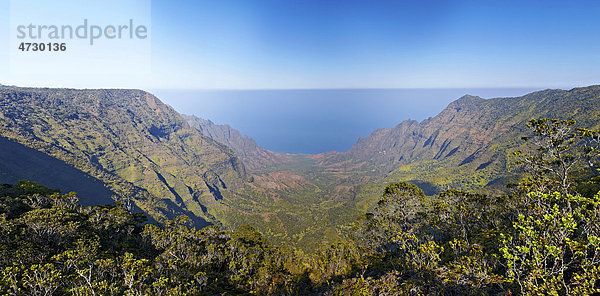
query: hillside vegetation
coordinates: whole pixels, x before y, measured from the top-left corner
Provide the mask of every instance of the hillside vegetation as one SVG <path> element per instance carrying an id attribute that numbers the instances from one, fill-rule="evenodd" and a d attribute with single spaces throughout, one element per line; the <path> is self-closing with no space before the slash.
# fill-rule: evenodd
<path id="1" fill-rule="evenodd" d="M 180 217 L 157 224 L 142 225 L 143 215 L 130 213 L 122 200 L 111 206 L 81 207 L 75 193 L 60 195 L 57 191 L 26 181 L 0 187 L 0 292 L 9 295 L 56 295 L 71 294 L 94 295 L 377 295 L 588 295 L 600 292 L 600 192 L 597 166 L 600 162 L 600 130 L 574 129 L 574 121 L 531 120 L 528 125 L 533 132 L 530 149 L 514 152 L 527 177 L 509 195 L 489 196 L 450 189 L 431 198 L 416 186 L 405 182 L 387 184 L 375 208 L 353 224 L 340 242 L 323 246 L 311 255 L 273 245 L 252 227 L 243 226 L 235 231 L 223 231 L 212 225 L 200 230 L 189 227 L 187 217 Z M 574 179 L 575 170 L 589 177 Z"/>
<path id="2" fill-rule="evenodd" d="M 227 188 L 240 188 L 244 184 L 245 168 L 230 149 L 204 136 L 186 123 L 182 116 L 146 92 L 134 90 L 87 90 L 6 88 L 0 90 L 0 135 L 27 147 L 35 149 L 62 161 L 103 182 L 121 198 L 132 199 L 137 206 L 157 219 L 172 218 L 180 214 L 188 214 L 199 227 L 218 222 L 214 215 L 218 214 L 221 199 L 225 198 Z"/>

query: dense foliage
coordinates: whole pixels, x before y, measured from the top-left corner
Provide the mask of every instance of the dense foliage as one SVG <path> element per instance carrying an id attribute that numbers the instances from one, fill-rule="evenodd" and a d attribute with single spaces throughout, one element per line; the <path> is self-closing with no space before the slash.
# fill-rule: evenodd
<path id="1" fill-rule="evenodd" d="M 82 207 L 74 193 L 63 195 L 27 180 L 0 188 L 0 293 L 10 295 L 223 295 L 247 294 L 270 295 L 502 295 L 586 295 L 600 292 L 600 195 L 597 182 L 598 131 L 573 129 L 571 121 L 538 120 L 529 122 L 534 135 L 530 139 L 532 150 L 517 153 L 529 175 L 511 194 L 495 197 L 449 189 L 435 197 L 427 196 L 417 186 L 402 182 L 388 185 L 374 210 L 345 230 L 346 238 L 340 242 L 323 246 L 311 254 L 281 246 L 273 246 L 258 232 L 246 225 L 235 231 L 224 231 L 212 225 L 197 231 L 184 216 L 159 224 L 144 224 L 144 215 L 131 213 L 122 199 L 112 206 Z M 566 163 L 573 169 L 564 170 Z"/>

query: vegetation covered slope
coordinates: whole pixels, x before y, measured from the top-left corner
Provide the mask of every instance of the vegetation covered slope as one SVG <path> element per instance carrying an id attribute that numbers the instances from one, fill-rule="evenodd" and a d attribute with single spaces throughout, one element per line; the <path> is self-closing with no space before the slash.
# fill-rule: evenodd
<path id="1" fill-rule="evenodd" d="M 591 128 L 600 126 L 600 85 L 568 90 L 548 90 L 531 93 L 521 97 L 486 99 L 467 95 L 453 102 L 438 115 L 422 122 L 405 121 L 393 128 L 379 129 L 366 138 L 362 138 L 346 153 L 334 155 L 322 163 L 326 166 L 337 166 L 341 163 L 351 163 L 367 174 L 384 177 L 389 181 L 401 180 L 430 185 L 433 193 L 448 187 L 472 190 L 487 187 L 504 188 L 506 177 L 512 175 L 508 168 L 511 164 L 510 151 L 521 145 L 520 136 L 525 133 L 527 120 L 543 117 L 563 119 L 574 119 L 580 127 Z"/>
<path id="2" fill-rule="evenodd" d="M 403 182 L 386 185 L 374 211 L 366 214 L 351 227 L 342 241 L 322 247 L 308 255 L 272 245 L 251 227 L 244 226 L 235 231 L 223 231 L 212 225 L 200 230 L 189 228 L 185 216 L 159 224 L 141 225 L 143 217 L 126 211 L 121 203 L 111 206 L 80 207 L 74 194 L 60 195 L 54 191 L 27 181 L 0 186 L 0 293 L 8 295 L 275 295 L 594 295 L 600 293 L 600 197 L 597 177 L 576 180 L 570 175 L 553 174 L 552 168 L 581 164 L 593 175 L 600 160 L 600 130 L 573 129 L 573 121 L 533 120 L 528 124 L 534 132 L 532 149 L 517 154 L 530 175 L 528 181 L 521 183 L 510 195 L 488 196 L 450 189 L 434 197 L 427 197 L 417 186 Z"/>
<path id="3" fill-rule="evenodd" d="M 177 214 L 188 213 L 200 227 L 207 222 L 217 222 L 213 215 L 218 215 L 222 199 L 226 198 L 228 189 L 242 188 L 245 178 L 245 168 L 230 149 L 206 137 L 188 125 L 182 116 L 150 94 L 136 90 L 86 90 L 18 88 L 13 87 L 0 89 L 0 135 L 26 146 L 43 152 L 72 166 L 102 181 L 123 198 L 132 198 L 135 204 L 155 218 L 173 217 Z"/>

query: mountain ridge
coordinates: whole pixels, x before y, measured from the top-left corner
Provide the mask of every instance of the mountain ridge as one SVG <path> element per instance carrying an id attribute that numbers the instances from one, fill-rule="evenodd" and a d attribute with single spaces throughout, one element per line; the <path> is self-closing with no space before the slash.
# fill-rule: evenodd
<path id="1" fill-rule="evenodd" d="M 226 124 L 224 125 L 215 124 L 210 120 L 203 119 L 192 115 L 183 115 L 184 119 L 193 127 L 198 129 L 204 135 L 232 149 L 243 161 L 246 167 L 253 171 L 258 171 L 286 158 L 283 154 L 270 151 L 261 147 L 250 137 L 246 135 L 242 135 L 239 131 Z"/>
<path id="2" fill-rule="evenodd" d="M 426 161 L 435 166 L 465 165 L 479 159 L 474 171 L 480 170 L 494 163 L 506 165 L 506 149 L 517 146 L 518 135 L 527 133 L 525 124 L 529 119 L 543 117 L 566 119 L 574 119 L 583 127 L 593 127 L 599 124 L 593 114 L 600 114 L 600 85 L 568 90 L 543 90 L 518 97 L 485 99 L 468 95 L 462 97 L 452 102 L 435 117 L 419 122 L 412 120 L 404 121 L 392 128 L 378 129 L 367 137 L 359 139 L 348 152 L 339 154 L 323 164 L 330 165 L 336 162 L 347 161 L 362 162 L 366 166 L 376 170 L 380 176 L 398 173 L 398 169 L 407 166 Z M 453 160 L 443 164 L 444 159 L 463 157 L 460 161 Z M 503 151 L 489 152 L 495 148 Z M 507 143 L 508 147 L 499 147 Z M 466 161 L 470 155 L 472 161 Z M 427 176 L 427 180 L 435 179 Z"/>
<path id="3" fill-rule="evenodd" d="M 221 206 L 219 200 L 225 197 L 227 190 L 244 187 L 246 175 L 244 166 L 230 149 L 207 137 L 188 125 L 178 113 L 147 92 L 136 90 L 97 90 L 6 88 L 0 90 L 0 134 L 26 146 L 41 151 L 101 180 L 120 196 L 134 196 L 139 207 L 156 218 L 168 218 L 178 214 L 187 214 L 194 217 L 199 226 L 218 222 L 214 215 Z"/>

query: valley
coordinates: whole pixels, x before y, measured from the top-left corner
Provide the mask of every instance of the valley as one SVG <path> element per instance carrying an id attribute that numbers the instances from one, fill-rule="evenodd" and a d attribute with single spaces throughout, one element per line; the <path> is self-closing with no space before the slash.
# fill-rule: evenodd
<path id="1" fill-rule="evenodd" d="M 591 86 L 569 90 L 547 90 L 512 98 L 485 99 L 466 95 L 448 105 L 439 115 L 423 121 L 402 121 L 395 127 L 376 130 L 366 138 L 360 138 L 348 152 L 331 152 L 313 155 L 275 153 L 260 147 L 249 137 L 229 126 L 216 124 L 194 116 L 182 115 L 147 92 L 136 90 L 98 90 L 42 89 L 11 87 L 0 88 L 0 135 L 14 147 L 0 152 L 4 163 L 33 149 L 77 171 L 47 176 L 17 174 L 11 167 L 0 166 L 0 177 L 11 181 L 26 177 L 52 188 L 69 188 L 64 181 L 69 175 L 84 174 L 121 198 L 131 198 L 139 209 L 158 221 L 181 215 L 189 215 L 198 228 L 212 223 L 231 230 L 247 224 L 254 227 L 274 242 L 309 251 L 323 244 L 333 243 L 345 235 L 346 227 L 374 208 L 387 183 L 407 181 L 420 186 L 427 195 L 434 195 L 449 188 L 485 193 L 506 192 L 506 185 L 519 181 L 517 173 L 512 170 L 512 152 L 525 144 L 519 136 L 527 133 L 525 124 L 530 118 L 543 117 L 573 119 L 583 128 L 599 128 L 597 119 L 600 114 L 600 86 Z M 104 196 L 97 204 L 107 203 Z"/>

